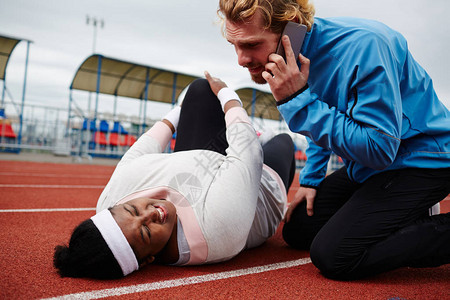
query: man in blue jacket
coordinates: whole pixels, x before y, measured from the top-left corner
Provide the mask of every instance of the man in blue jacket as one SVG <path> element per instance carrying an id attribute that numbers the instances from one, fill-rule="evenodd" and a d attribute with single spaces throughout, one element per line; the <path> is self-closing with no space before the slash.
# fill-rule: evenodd
<path id="1" fill-rule="evenodd" d="M 428 209 L 450 194 L 450 112 L 438 99 L 429 76 L 413 58 L 402 35 L 379 22 L 353 18 L 314 18 L 314 6 L 307 0 L 220 0 L 219 14 L 224 21 L 224 35 L 235 48 L 240 66 L 248 68 L 254 82 L 269 84 L 279 110 L 292 131 L 306 136 L 309 143 L 306 164 L 300 175 L 300 187 L 286 214 L 283 236 L 288 245 L 301 249 L 309 249 L 312 261 L 326 277 L 338 279 L 355 279 L 400 267 L 438 266 L 450 262 L 450 213 L 428 216 Z M 305 24 L 308 29 L 300 55 L 296 58 L 291 50 L 289 37 L 280 35 L 287 21 Z M 343 158 L 345 167 L 325 177 L 327 165 L 331 152 Z M 286 60 L 274 53 L 280 39 L 286 51 Z"/>

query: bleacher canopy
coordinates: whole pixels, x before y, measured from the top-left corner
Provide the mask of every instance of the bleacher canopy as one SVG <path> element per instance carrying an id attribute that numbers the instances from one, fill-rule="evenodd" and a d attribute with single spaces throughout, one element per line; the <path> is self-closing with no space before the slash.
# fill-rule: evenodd
<path id="1" fill-rule="evenodd" d="M 176 100 L 184 88 L 188 86 L 197 77 L 195 76 L 148 66 L 141 65 L 103 56 L 95 54 L 86 59 L 80 66 L 75 75 L 71 85 L 71 89 L 81 90 L 124 97 L 149 100 L 170 103 Z"/>
<path id="2" fill-rule="evenodd" d="M 75 74 L 74 78 L 71 85 L 71 89 L 79 90 L 132 98 L 143 100 L 144 99 L 168 103 L 174 103 L 181 93 L 197 76 L 185 74 L 173 71 L 138 64 L 94 54 L 86 59 L 81 65 Z M 236 91 L 242 99 L 243 104 L 249 115 L 266 119 L 279 120 L 279 113 L 276 107 L 274 98 L 271 93 L 266 92 L 252 88 L 242 88 Z"/>
<path id="3" fill-rule="evenodd" d="M 21 40 L 21 39 L 14 38 L 5 36 L 0 36 L 0 80 L 5 80 L 6 73 L 6 69 L 8 62 L 9 59 L 12 52 L 16 46 Z"/>
<path id="4" fill-rule="evenodd" d="M 276 106 L 276 102 L 272 94 L 270 93 L 252 88 L 241 88 L 236 91 L 243 103 L 243 105 L 247 112 L 249 116 L 252 116 L 264 119 L 267 119 L 279 121 L 280 119 L 280 115 L 278 110 Z M 251 106 L 254 100 L 254 108 Z"/>

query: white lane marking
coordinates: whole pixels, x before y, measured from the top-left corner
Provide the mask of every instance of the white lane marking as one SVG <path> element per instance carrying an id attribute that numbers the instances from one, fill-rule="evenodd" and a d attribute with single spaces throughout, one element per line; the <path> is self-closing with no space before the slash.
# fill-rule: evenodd
<path id="1" fill-rule="evenodd" d="M 0 213 L 19 212 L 62 212 L 81 211 L 94 211 L 97 209 L 92 207 L 93 208 L 59 208 L 39 209 L 0 209 Z"/>
<path id="2" fill-rule="evenodd" d="M 111 174 L 99 175 L 85 175 L 79 174 L 81 175 L 71 174 L 67 174 L 47 173 L 30 173 L 10 172 L 0 172 L 0 176 L 9 176 L 30 177 L 43 177 L 60 178 L 64 177 L 65 178 L 108 178 L 112 175 Z"/>
<path id="3" fill-rule="evenodd" d="M 94 291 L 77 293 L 60 296 L 47 299 L 95 299 L 107 297 L 112 297 L 121 295 L 137 293 L 174 287 L 190 285 L 207 282 L 236 277 L 266 272 L 281 269 L 294 267 L 311 263 L 310 258 L 303 258 L 301 259 L 278 263 L 230 271 L 215 273 L 172 280 L 161 281 L 157 282 L 106 289 Z"/>
<path id="4" fill-rule="evenodd" d="M 46 189 L 53 188 L 58 188 L 83 189 L 98 189 L 103 188 L 106 186 L 104 185 L 50 185 L 30 184 L 0 184 L 0 188 L 48 188 Z"/>

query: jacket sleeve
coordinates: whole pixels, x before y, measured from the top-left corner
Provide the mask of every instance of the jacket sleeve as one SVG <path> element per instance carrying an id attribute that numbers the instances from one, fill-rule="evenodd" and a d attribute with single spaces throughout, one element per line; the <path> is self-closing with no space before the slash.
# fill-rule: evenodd
<path id="1" fill-rule="evenodd" d="M 161 153 L 165 148 L 170 140 L 172 136 L 171 130 L 164 122 L 158 121 L 133 144 L 130 148 L 124 155 L 118 165 L 120 165 L 143 155 L 153 153 Z"/>
<path id="2" fill-rule="evenodd" d="M 309 89 L 298 95 L 290 101 L 277 107 L 291 130 L 307 136 L 317 145 L 333 152 L 344 159 L 356 162 L 364 166 L 378 170 L 388 167 L 395 159 L 400 143 L 402 115 L 402 105 L 399 85 L 400 83 L 399 74 L 402 63 L 391 51 L 386 43 L 375 38 L 368 38 L 360 48 L 351 53 L 355 54 L 340 66 L 344 71 L 353 73 L 352 82 L 341 84 L 350 89 L 350 98 L 346 106 L 342 111 L 322 101 Z M 339 99 L 339 103 L 344 103 L 346 99 Z M 355 61 L 362 62 L 358 65 L 353 63 Z"/>
<path id="3" fill-rule="evenodd" d="M 305 151 L 307 158 L 305 165 L 300 172 L 299 182 L 303 186 L 307 186 L 318 187 L 320 183 L 326 176 L 328 162 L 330 157 L 331 151 L 325 149 L 313 143 L 310 138 L 306 137 L 308 143 L 308 147 Z"/>

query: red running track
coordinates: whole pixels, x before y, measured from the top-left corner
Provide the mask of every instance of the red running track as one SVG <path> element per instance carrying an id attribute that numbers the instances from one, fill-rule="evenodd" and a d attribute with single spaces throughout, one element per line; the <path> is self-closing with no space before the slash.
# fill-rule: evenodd
<path id="1" fill-rule="evenodd" d="M 191 267 L 151 266 L 120 280 L 104 281 L 85 279 L 60 278 L 51 265 L 54 245 L 67 242 L 72 230 L 77 224 L 93 215 L 96 201 L 114 168 L 109 166 L 79 165 L 0 161 L 0 261 L 2 272 L 0 284 L 0 299 L 30 299 L 66 296 L 70 299 L 109 297 L 128 299 L 155 298 L 167 299 L 180 298 L 186 299 L 197 298 L 219 299 L 228 298 L 351 299 L 450 299 L 450 265 L 434 268 L 415 269 L 405 268 L 379 275 L 369 279 L 350 282 L 339 282 L 325 279 L 309 261 L 309 252 L 290 249 L 283 241 L 279 230 L 276 235 L 259 248 L 245 251 L 229 262 L 214 265 Z M 450 200 L 448 196 L 442 203 L 441 211 L 450 211 Z M 290 199 L 293 195 L 298 185 L 289 192 Z"/>

